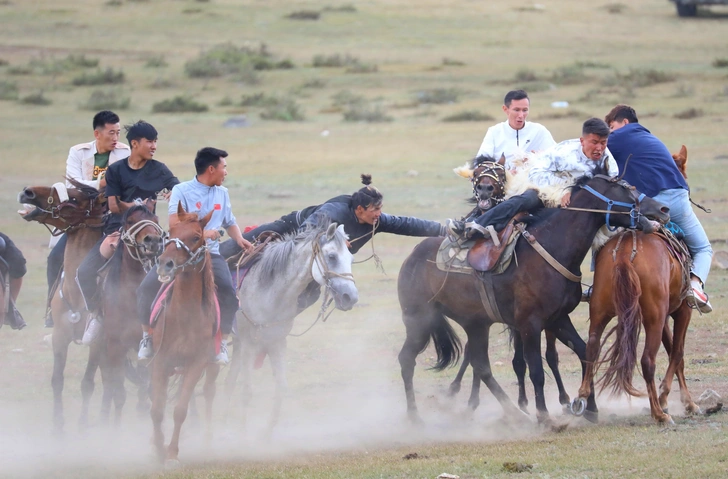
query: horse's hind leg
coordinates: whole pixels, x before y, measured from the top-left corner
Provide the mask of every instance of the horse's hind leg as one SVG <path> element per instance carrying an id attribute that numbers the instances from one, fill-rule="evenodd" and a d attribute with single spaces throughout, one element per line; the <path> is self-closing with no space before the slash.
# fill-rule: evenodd
<path id="1" fill-rule="evenodd" d="M 241 344 L 242 342 L 239 334 L 233 336 L 232 340 L 233 348 L 232 356 L 228 372 L 225 378 L 225 395 L 228 401 L 228 407 L 229 409 L 229 404 L 235 389 L 236 383 L 242 367 L 242 357 Z"/>
<path id="2" fill-rule="evenodd" d="M 270 436 L 274 428 L 279 422 L 283 399 L 288 387 L 287 382 L 285 362 L 286 340 L 284 337 L 283 340 L 270 346 L 268 350 L 271 366 L 275 379 L 276 386 L 273 407 L 267 429 L 267 435 Z"/>
<path id="3" fill-rule="evenodd" d="M 645 330 L 645 343 L 641 363 L 643 375 L 645 381 L 650 404 L 651 414 L 654 419 L 660 423 L 673 423 L 671 417 L 663 411 L 659 401 L 654 379 L 656 366 L 655 361 L 662 340 L 663 328 L 667 315 L 665 311 L 655 305 L 646 303 L 641 305 L 643 314 L 643 323 Z M 675 344 L 673 344 L 673 356 L 675 352 Z"/>
<path id="4" fill-rule="evenodd" d="M 450 384 L 448 392 L 449 396 L 454 396 L 460 391 L 461 387 L 461 383 L 468 366 L 470 365 L 469 356 L 469 346 L 466 342 L 463 353 L 463 357 L 461 366 L 457 374 L 455 379 Z"/>
<path id="5" fill-rule="evenodd" d="M 423 351 L 429 342 L 431 325 L 437 318 L 440 313 L 433 310 L 418 314 L 407 312 L 403 312 L 403 319 L 406 329 L 406 338 L 398 357 L 401 369 L 401 374 L 404 384 L 407 403 L 407 411 L 410 421 L 417 423 L 421 423 L 422 421 L 418 413 L 415 397 L 413 382 L 414 371 L 418 354 Z"/>
<path id="6" fill-rule="evenodd" d="M 525 376 L 527 368 L 523 350 L 523 343 L 518 333 L 511 330 L 513 337 L 513 343 L 514 353 L 512 361 L 512 366 L 517 378 L 518 386 L 518 403 L 519 407 L 524 413 L 528 414 L 528 400 L 525 389 Z"/>
<path id="7" fill-rule="evenodd" d="M 54 397 L 53 431 L 56 436 L 62 435 L 64 427 L 63 400 L 62 396 L 64 385 L 64 371 L 67 359 L 68 351 L 68 347 L 71 341 L 72 327 L 65 318 L 62 318 L 61 313 L 56 307 L 56 312 L 55 317 L 57 318 L 52 337 L 52 342 L 54 355 L 53 370 L 51 383 Z"/>
<path id="8" fill-rule="evenodd" d="M 546 353 L 545 355 L 546 361 L 552 373 L 558 389 L 559 391 L 559 401 L 562 407 L 568 407 L 571 401 L 569 396 L 565 389 L 559 369 L 559 359 L 558 352 L 556 348 L 556 337 L 555 333 L 549 330 L 545 330 L 546 344 Z"/>
<path id="9" fill-rule="evenodd" d="M 544 423 L 550 421 L 548 410 L 545 403 L 544 388 L 545 379 L 541 351 L 541 330 L 527 325 L 539 323 L 536 321 L 526 321 L 526 326 L 521 329 L 521 337 L 523 341 L 524 353 L 529 371 L 529 376 L 534 388 L 537 416 L 539 423 Z"/>
<path id="10" fill-rule="evenodd" d="M 666 374 L 660 386 L 660 392 L 659 401 L 663 411 L 667 412 L 667 398 L 671 390 L 673 377 L 677 374 L 680 387 L 680 395 L 682 403 L 688 413 L 697 413 L 701 410 L 693 401 L 688 389 L 684 374 L 684 346 L 687 330 L 691 319 L 692 311 L 684 301 L 683 303 L 672 315 L 674 322 L 674 339 L 671 345 L 670 360 Z M 669 333 L 669 326 L 667 320 L 665 327 Z M 665 341 L 665 332 L 663 329 L 663 345 Z"/>
<path id="11" fill-rule="evenodd" d="M 180 431 L 188 412 L 189 403 L 195 389 L 195 387 L 207 365 L 208 358 L 203 355 L 203 360 L 188 366 L 184 374 L 177 403 L 174 409 L 173 415 L 174 421 L 174 427 L 169 446 L 167 447 L 166 460 L 168 464 L 172 464 L 178 461 Z"/>
<path id="12" fill-rule="evenodd" d="M 153 442 L 160 462 L 164 460 L 165 456 L 164 443 L 164 434 L 162 430 L 162 422 L 167 401 L 168 381 L 169 377 L 168 372 L 160 360 L 152 364 L 151 379 L 151 395 L 152 403 L 150 411 L 150 415 L 153 423 Z"/>
<path id="13" fill-rule="evenodd" d="M 596 372 L 601 346 L 601 339 L 606 327 L 614 315 L 610 312 L 599 306 L 594 296 L 590 305 L 590 318 L 589 335 L 582 361 L 582 381 L 578 393 L 578 399 L 573 402 L 582 401 L 587 402 L 593 399 L 594 403 L 593 410 L 589 410 L 589 404 L 585 410 L 585 418 L 593 422 L 598 422 L 598 410 L 594 398 L 594 377 Z M 597 312 L 603 312 L 599 315 Z"/>
<path id="14" fill-rule="evenodd" d="M 216 364 L 207 365 L 205 381 L 203 388 L 203 393 L 205 400 L 206 433 L 205 437 L 208 443 L 212 440 L 212 414 L 213 404 L 216 393 L 216 380 L 220 371 L 220 366 Z"/>

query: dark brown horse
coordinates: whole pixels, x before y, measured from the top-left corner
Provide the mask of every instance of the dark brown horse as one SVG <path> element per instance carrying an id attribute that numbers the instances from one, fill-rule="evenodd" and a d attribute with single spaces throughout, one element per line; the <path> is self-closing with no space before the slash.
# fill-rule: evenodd
<path id="1" fill-rule="evenodd" d="M 153 441 L 160 459 L 172 465 L 178 461 L 180 429 L 187 415 L 190 400 L 203 373 L 207 373 L 203 390 L 206 401 L 206 415 L 209 435 L 211 425 L 212 403 L 216 392 L 215 381 L 219 372 L 219 366 L 213 363 L 214 339 L 213 319 L 217 314 L 214 279 L 211 260 L 203 234 L 204 228 L 212 216 L 213 210 L 200 220 L 196 213 L 186 213 L 180 204 L 177 212 L 179 222 L 170 228 L 170 237 L 159 260 L 158 273 L 163 284 L 175 280 L 171 292 L 153 330 L 154 357 L 151 361 L 152 418 L 154 429 Z M 181 369 L 180 390 L 174 412 L 174 431 L 169 445 L 165 450 L 162 423 L 166 404 L 169 378 L 177 368 Z"/>
<path id="2" fill-rule="evenodd" d="M 123 407 L 126 400 L 126 392 L 124 384 L 125 372 L 125 361 L 128 350 L 137 350 L 141 336 L 141 329 L 136 317 L 136 290 L 148 271 L 155 266 L 156 258 L 161 252 L 164 232 L 159 225 L 157 216 L 144 205 L 136 205 L 125 211 L 122 221 L 121 241 L 110 261 L 103 288 L 103 309 L 104 323 L 102 340 L 104 344 L 101 368 L 104 393 L 102 398 L 101 419 L 108 422 L 112 400 L 115 407 L 115 424 L 119 424 Z M 142 377 L 139 386 L 139 396 L 140 406 L 146 402 L 148 394 L 146 380 Z M 147 369 L 140 367 L 144 377 Z"/>
<path id="3" fill-rule="evenodd" d="M 25 220 L 38 222 L 49 228 L 56 228 L 56 234 L 65 233 L 68 237 L 63 267 L 65 274 L 51 301 L 52 314 L 55 321 L 52 338 L 54 359 L 52 381 L 54 397 L 54 432 L 58 434 L 62 433 L 64 424 L 62 393 L 64 385 L 64 371 L 68 353 L 68 347 L 71 341 L 81 339 L 85 326 L 82 316 L 85 306 L 81 293 L 74 279 L 77 268 L 89 250 L 101 237 L 104 224 L 103 216 L 107 209 L 105 196 L 97 190 L 84 184 L 69 180 L 76 187 L 67 189 L 61 182 L 51 187 L 39 186 L 25 188 L 19 195 L 19 202 L 29 206 L 23 216 Z M 89 348 L 89 357 L 81 386 L 83 402 L 81 416 L 79 422 L 82 427 L 87 423 L 89 401 L 94 389 L 94 376 L 99 364 L 101 353 L 101 342 L 97 342 Z"/>
<path id="4" fill-rule="evenodd" d="M 651 416 L 659 423 L 673 423 L 667 411 L 667 400 L 674 376 L 678 377 L 682 403 L 688 413 L 698 412 L 699 408 L 692 400 L 685 380 L 683 359 L 685 339 L 692 312 L 685 299 L 689 285 L 689 273 L 661 236 L 623 234 L 609 241 L 597 255 L 593 289 L 590 304 L 590 328 L 587 346 L 587 370 L 573 407 L 576 414 L 583 411 L 584 399 L 592 393 L 591 381 L 598 369 L 602 334 L 613 317 L 618 316 L 615 342 L 607 352 L 605 361 L 610 363 L 603 379 L 602 388 L 612 387 L 613 393 L 624 392 L 636 396 L 644 395 L 633 387 L 632 378 L 637 356 L 636 348 L 641 327 L 645 328 L 645 343 L 641 363 L 650 403 Z M 661 384 L 659 398 L 654 380 L 656 355 L 661 339 L 670 358 L 668 369 Z M 683 145 L 680 152 L 673 156 L 680 171 L 686 179 L 687 151 Z M 668 315 L 674 319 L 674 339 L 669 328 Z"/>
<path id="5" fill-rule="evenodd" d="M 461 325 L 467 334 L 471 361 L 476 373 L 485 383 L 507 412 L 521 414 L 492 376 L 488 356 L 488 328 L 498 320 L 487 313 L 480 296 L 477 278 L 464 275 L 448 275 L 437 268 L 434 262 L 441 239 L 429 238 L 418 245 L 404 263 L 399 275 L 398 290 L 407 336 L 399 356 L 410 418 L 419 421 L 414 395 L 413 378 L 416 357 L 433 338 L 438 358 L 435 369 L 442 369 L 456 362 L 460 353 L 460 343 L 445 317 L 453 319 Z M 505 322 L 520 333 L 531 378 L 534 385 L 539 421 L 548 421 L 548 414 L 543 393 L 544 377 L 540 343 L 541 333 L 545 326 L 554 331 L 559 339 L 572 347 L 583 361 L 585 357 L 585 345 L 567 316 L 579 303 L 581 295 L 580 284 L 569 280 L 548 263 L 525 238 L 519 238 L 515 249 L 519 266 L 514 263 L 503 273 L 492 278 L 497 305 Z M 528 228 L 529 232 L 555 260 L 573 274 L 578 271 L 596 233 L 606 219 L 614 226 L 636 227 L 650 230 L 654 227 L 645 215 L 667 221 L 667 209 L 655 201 L 640 195 L 625 182 L 604 176 L 602 171 L 595 171 L 594 178 L 581 178 L 574 188 L 570 207 L 593 211 L 548 210 L 537 215 Z M 588 398 L 587 409 L 597 411 L 593 395 Z"/>

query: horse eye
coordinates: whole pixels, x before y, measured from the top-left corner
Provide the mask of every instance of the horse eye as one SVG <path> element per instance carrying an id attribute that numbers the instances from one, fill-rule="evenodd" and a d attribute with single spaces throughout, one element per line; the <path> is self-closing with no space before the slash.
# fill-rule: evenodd
<path id="1" fill-rule="evenodd" d="M 335 262 L 336 258 L 336 255 L 334 253 L 330 253 L 328 256 L 329 261 Z"/>
<path id="2" fill-rule="evenodd" d="M 199 242 L 201 238 L 201 236 L 199 235 L 197 235 L 193 237 L 193 241 L 195 242 Z"/>

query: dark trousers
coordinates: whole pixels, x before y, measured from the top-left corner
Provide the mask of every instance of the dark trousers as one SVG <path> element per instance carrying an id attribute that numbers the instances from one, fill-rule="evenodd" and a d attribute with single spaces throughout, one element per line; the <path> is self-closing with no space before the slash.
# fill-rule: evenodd
<path id="1" fill-rule="evenodd" d="M 272 231 L 277 233 L 283 235 L 297 231 L 300 226 L 297 216 L 299 212 L 295 211 L 270 223 L 263 224 L 252 230 L 242 235 L 248 241 L 252 242 L 262 233 L 266 231 Z M 228 258 L 236 254 L 240 253 L 241 249 L 239 245 L 232 239 L 228 239 L 220 244 L 220 253 L 224 258 Z"/>
<path id="2" fill-rule="evenodd" d="M 86 306 L 88 311 L 94 311 L 98 309 L 99 301 L 97 297 L 97 285 L 98 271 L 103 267 L 107 260 L 100 254 L 100 248 L 105 236 L 103 236 L 91 249 L 77 269 L 76 276 L 76 281 L 83 295 Z"/>
<path id="3" fill-rule="evenodd" d="M 220 310 L 221 330 L 223 334 L 231 334 L 235 314 L 238 309 L 238 300 L 233 286 L 231 274 L 227 264 L 222 256 L 218 254 L 211 254 L 211 260 Z M 139 319 L 142 324 L 148 325 L 150 319 L 152 304 L 162 285 L 159 281 L 157 271 L 154 267 L 146 276 L 137 290 L 137 310 Z"/>
<path id="4" fill-rule="evenodd" d="M 57 280 L 59 276 L 63 266 L 65 254 L 65 249 L 67 241 L 67 235 L 63 234 L 59 238 L 58 242 L 53 247 L 47 259 L 47 271 L 48 293 L 50 297 L 51 289 Z"/>
<path id="5" fill-rule="evenodd" d="M 534 212 L 539 209 L 543 208 L 543 204 L 539 198 L 536 190 L 530 189 L 520 195 L 517 195 L 512 197 L 489 210 L 474 220 L 478 224 L 484 227 L 491 225 L 498 231 L 503 230 L 511 219 L 518 213 L 523 211 Z"/>

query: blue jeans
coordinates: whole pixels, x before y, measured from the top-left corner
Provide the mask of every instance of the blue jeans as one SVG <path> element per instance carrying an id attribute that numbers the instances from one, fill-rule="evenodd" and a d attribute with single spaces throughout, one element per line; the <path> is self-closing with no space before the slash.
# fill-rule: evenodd
<path id="1" fill-rule="evenodd" d="M 686 243 L 693 258 L 693 267 L 691 273 L 696 276 L 705 284 L 709 274 L 713 253 L 709 239 L 693 210 L 689 200 L 689 194 L 687 190 L 680 188 L 661 191 L 654 199 L 670 208 L 670 219 L 678 225 L 684 231 Z"/>

